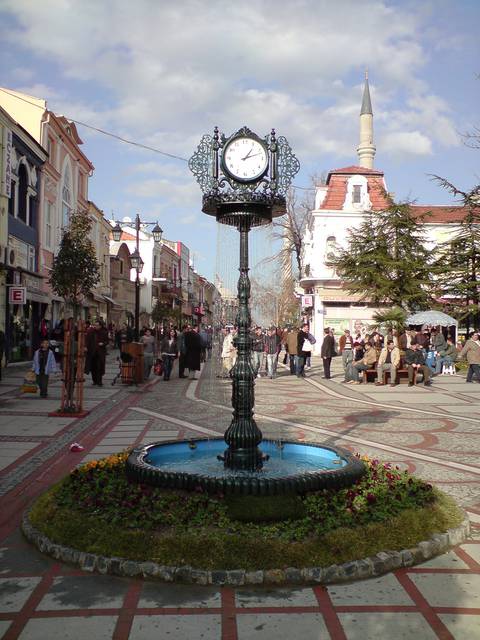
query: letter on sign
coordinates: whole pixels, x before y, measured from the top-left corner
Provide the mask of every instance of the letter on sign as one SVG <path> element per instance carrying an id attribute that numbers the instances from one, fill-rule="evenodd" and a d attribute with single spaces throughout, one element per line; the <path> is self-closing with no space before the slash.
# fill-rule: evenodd
<path id="1" fill-rule="evenodd" d="M 11 286 L 13 287 L 9 287 L 9 303 L 16 305 L 24 305 L 26 302 L 26 287 L 15 287 Z"/>

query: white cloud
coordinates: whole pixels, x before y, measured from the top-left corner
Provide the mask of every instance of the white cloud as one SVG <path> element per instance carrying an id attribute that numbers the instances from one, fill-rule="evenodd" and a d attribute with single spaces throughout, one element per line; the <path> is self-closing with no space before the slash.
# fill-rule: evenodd
<path id="1" fill-rule="evenodd" d="M 385 133 L 380 142 L 381 148 L 388 148 L 391 156 L 403 156 L 408 155 L 415 156 L 432 155 L 432 143 L 430 139 L 418 131 L 404 132 L 400 132 Z"/>
<path id="2" fill-rule="evenodd" d="M 455 127 L 445 109 L 428 90 L 420 76 L 427 57 L 421 40 L 423 13 L 396 6 L 389 6 L 377 0 L 345 0 L 339 4 L 306 0 L 301 3 L 247 0 L 238 5 L 217 0 L 208 3 L 186 0 L 174 6 L 169 3 L 85 0 L 76 4 L 73 18 L 72 5 L 61 0 L 35 4 L 27 0 L 4 0 L 4 4 L 22 25 L 10 33 L 11 42 L 23 41 L 35 54 L 56 62 L 65 76 L 101 87 L 109 93 L 108 103 L 103 110 L 51 94 L 56 107 L 93 123 L 104 122 L 120 134 L 185 157 L 191 154 L 202 132 L 210 131 L 217 122 L 227 133 L 246 123 L 266 133 L 272 125 L 294 142 L 299 153 L 313 157 L 324 153 L 353 154 L 357 141 L 357 119 L 361 86 L 353 93 L 346 75 L 354 73 L 360 77 L 364 68 L 370 65 L 375 95 L 374 111 L 379 115 L 381 106 L 404 117 L 406 135 L 414 129 L 434 143 L 453 144 Z M 407 105 L 398 107 L 398 87 L 407 91 Z M 428 95 L 429 104 L 419 108 L 418 101 Z"/>

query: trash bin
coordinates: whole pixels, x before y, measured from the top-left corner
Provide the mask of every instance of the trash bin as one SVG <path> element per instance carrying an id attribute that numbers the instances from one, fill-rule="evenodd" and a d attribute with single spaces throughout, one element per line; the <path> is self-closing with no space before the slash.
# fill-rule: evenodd
<path id="1" fill-rule="evenodd" d="M 138 384 L 144 382 L 144 359 L 143 354 L 144 344 L 137 342 L 133 342 L 129 343 L 123 343 L 121 349 L 122 352 L 131 356 L 131 360 L 129 363 L 128 358 L 122 359 L 122 382 L 129 384 L 133 383 Z"/>

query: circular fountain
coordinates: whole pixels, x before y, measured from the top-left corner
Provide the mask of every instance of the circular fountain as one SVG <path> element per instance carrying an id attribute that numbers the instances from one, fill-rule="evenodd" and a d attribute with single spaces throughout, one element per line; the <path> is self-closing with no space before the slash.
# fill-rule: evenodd
<path id="1" fill-rule="evenodd" d="M 248 235 L 252 227 L 270 223 L 273 217 L 286 213 L 286 194 L 300 166 L 285 137 L 277 137 L 274 130 L 262 139 L 245 126 L 227 139 L 216 127 L 213 136 L 205 135 L 188 164 L 203 192 L 203 212 L 216 217 L 218 222 L 233 226 L 239 231 L 240 245 L 238 292 L 237 336 L 235 340 L 237 359 L 231 371 L 233 418 L 222 439 L 204 439 L 156 443 L 135 449 L 127 460 L 127 475 L 132 480 L 157 486 L 189 490 L 201 489 L 210 492 L 264 495 L 299 493 L 327 488 L 339 488 L 350 485 L 363 475 L 365 468 L 362 462 L 345 450 L 300 442 L 262 440 L 262 434 L 254 419 L 254 389 L 256 373 L 251 364 L 251 319 L 249 306 L 250 292 L 248 244 Z"/>

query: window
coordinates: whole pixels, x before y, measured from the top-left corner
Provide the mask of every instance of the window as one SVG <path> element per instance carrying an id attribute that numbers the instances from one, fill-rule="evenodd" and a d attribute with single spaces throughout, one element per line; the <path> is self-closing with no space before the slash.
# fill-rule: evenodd
<path id="1" fill-rule="evenodd" d="M 45 245 L 48 249 L 52 247 L 52 214 L 53 206 L 50 202 L 46 200 L 45 203 Z"/>
<path id="2" fill-rule="evenodd" d="M 8 211 L 10 215 L 15 216 L 15 203 L 16 187 L 16 183 L 13 181 L 11 181 L 11 193 L 8 205 Z"/>
<path id="3" fill-rule="evenodd" d="M 37 200 L 36 196 L 30 195 L 29 199 L 28 220 L 27 223 L 30 227 L 35 228 L 36 226 L 36 210 Z"/>
<path id="4" fill-rule="evenodd" d="M 336 246 L 336 237 L 334 236 L 328 236 L 326 242 L 326 254 L 327 262 L 335 258 Z"/>
<path id="5" fill-rule="evenodd" d="M 72 211 L 72 184 L 70 168 L 66 164 L 64 171 L 63 177 L 62 196 L 62 224 L 64 228 L 69 224 Z"/>
<path id="6" fill-rule="evenodd" d="M 18 202 L 18 218 L 22 220 L 23 222 L 27 223 L 27 200 L 28 182 L 27 169 L 25 165 L 21 164 L 18 170 L 19 181 Z"/>
<path id="7" fill-rule="evenodd" d="M 36 256 L 35 247 L 28 245 L 28 269 L 33 272 L 37 271 L 36 270 L 36 259 L 35 261 Z"/>
<path id="8" fill-rule="evenodd" d="M 119 271 L 120 275 L 123 275 L 124 271 L 124 264 L 122 259 L 120 259 L 119 262 Z"/>
<path id="9" fill-rule="evenodd" d="M 353 188 L 353 203 L 356 204 L 361 204 L 362 186 L 360 185 L 354 185 Z"/>

